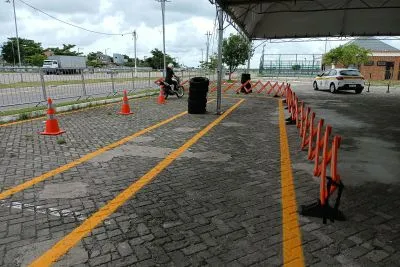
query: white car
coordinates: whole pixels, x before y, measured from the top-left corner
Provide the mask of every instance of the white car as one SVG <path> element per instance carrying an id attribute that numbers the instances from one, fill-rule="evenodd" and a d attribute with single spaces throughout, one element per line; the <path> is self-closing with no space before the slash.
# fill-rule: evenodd
<path id="1" fill-rule="evenodd" d="M 335 93 L 340 90 L 355 90 L 355 93 L 360 94 L 364 88 L 364 78 L 361 74 L 358 69 L 332 69 L 324 72 L 318 75 L 313 82 L 313 86 L 314 90 L 330 90 L 331 93 Z"/>

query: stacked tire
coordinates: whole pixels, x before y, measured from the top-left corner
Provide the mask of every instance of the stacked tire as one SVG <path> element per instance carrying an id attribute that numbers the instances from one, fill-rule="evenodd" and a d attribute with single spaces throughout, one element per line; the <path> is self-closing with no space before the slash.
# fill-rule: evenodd
<path id="1" fill-rule="evenodd" d="M 189 86 L 188 109 L 188 114 L 202 114 L 206 113 L 207 96 L 209 88 L 209 81 L 207 78 L 203 77 L 195 77 L 189 80 Z"/>
<path id="2" fill-rule="evenodd" d="M 247 73 L 242 73 L 241 79 L 241 83 L 242 85 L 246 83 L 247 81 L 251 80 L 251 75 Z M 244 86 L 241 90 L 241 92 L 246 93 L 248 93 L 248 91 L 251 87 L 251 84 L 249 83 L 247 83 L 246 86 Z M 247 92 L 246 90 L 247 88 Z"/>

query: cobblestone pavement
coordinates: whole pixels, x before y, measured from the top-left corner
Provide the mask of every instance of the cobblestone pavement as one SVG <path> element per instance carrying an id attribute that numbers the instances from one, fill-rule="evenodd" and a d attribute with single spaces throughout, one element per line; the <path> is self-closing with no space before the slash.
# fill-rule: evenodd
<path id="1" fill-rule="evenodd" d="M 55 266 L 203 266 L 282 266 L 281 160 L 278 111 L 278 101 L 274 98 L 245 96 L 246 101 L 169 166 L 84 238 L 57 262 Z M 50 248 L 118 194 L 145 174 L 168 155 L 217 118 L 214 114 L 215 101 L 208 104 L 209 113 L 204 115 L 184 115 L 106 152 L 0 201 L 0 266 L 27 265 Z M 115 115 L 120 104 L 111 105 L 59 116 L 60 126 L 68 132 L 63 135 L 66 144 L 59 144 L 56 137 L 46 137 L 35 134 L 43 128 L 41 120 L 1 127 L 0 184 L 1 192 L 65 164 L 186 110 L 186 101 L 171 98 L 165 107 L 157 105 L 154 98 L 131 101 L 136 114 L 125 117 Z M 391 184 L 359 184 L 346 187 L 341 207 L 348 220 L 324 225 L 320 219 L 299 216 L 306 265 L 325 265 L 398 266 L 400 249 L 398 209 L 400 202 L 395 186 Z M 311 175 L 310 166 L 304 159 L 304 153 L 298 151 L 299 141 L 297 130 L 287 126 L 298 205 L 308 203 L 318 196 L 318 184 Z M 236 95 L 223 99 L 223 110 L 227 109 L 239 100 Z"/>

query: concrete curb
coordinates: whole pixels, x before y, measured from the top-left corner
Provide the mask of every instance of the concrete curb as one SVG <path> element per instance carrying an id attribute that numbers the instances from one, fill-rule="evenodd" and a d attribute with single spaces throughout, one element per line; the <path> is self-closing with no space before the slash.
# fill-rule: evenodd
<path id="1" fill-rule="evenodd" d="M 107 104 L 120 102 L 122 101 L 122 97 L 120 98 L 107 99 L 103 100 L 91 101 L 83 103 L 79 103 L 66 106 L 56 107 L 56 112 L 60 113 L 65 112 L 82 109 L 84 108 L 103 105 Z M 6 123 L 11 122 L 18 121 L 20 118 L 20 114 L 13 114 L 15 115 L 1 116 L 0 118 L 0 122 Z M 139 93 L 135 95 L 129 96 L 127 97 L 130 99 L 143 98 L 141 97 L 153 96 L 158 94 L 158 92 L 148 92 L 146 93 Z M 34 111 L 29 113 L 25 113 L 27 114 L 29 118 L 33 118 L 40 117 L 46 115 L 47 110 L 42 110 L 38 111 Z"/>

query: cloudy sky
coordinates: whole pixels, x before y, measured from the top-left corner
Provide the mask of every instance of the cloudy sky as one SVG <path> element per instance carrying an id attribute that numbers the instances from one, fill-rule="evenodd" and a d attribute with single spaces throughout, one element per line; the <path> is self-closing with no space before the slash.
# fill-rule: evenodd
<path id="1" fill-rule="evenodd" d="M 162 49 L 162 27 L 160 3 L 153 0 L 85 0 L 52 1 L 46 0 L 22 0 L 27 3 L 55 17 L 94 31 L 110 33 L 121 33 L 137 31 L 138 36 L 137 49 L 137 57 L 142 58 L 150 55 L 150 51 L 155 48 Z M 217 48 L 217 42 L 214 25 L 215 17 L 215 7 L 207 0 L 172 0 L 166 4 L 166 47 L 167 53 L 178 59 L 180 63 L 190 66 L 197 66 L 202 56 L 201 48 L 205 50 L 206 44 L 206 31 L 214 32 L 209 49 L 215 52 Z M 41 42 L 44 48 L 49 47 L 60 46 L 64 43 L 76 44 L 84 54 L 95 51 L 103 51 L 107 50 L 107 54 L 118 53 L 126 54 L 133 57 L 134 53 L 132 35 L 116 36 L 109 36 L 90 33 L 59 22 L 25 5 L 19 0 L 15 0 L 19 32 L 19 36 Z M 304 43 L 266 43 L 266 53 L 274 54 L 278 53 L 317 54 L 323 53 L 325 48 L 325 42 L 308 42 Z M 2 0 L 0 6 L 0 43 L 5 42 L 7 38 L 15 36 L 15 32 L 12 5 Z M 251 62 L 252 67 L 258 67 L 262 49 L 261 44 L 256 51 Z M 343 43 L 331 41 L 327 43 L 327 50 Z M 225 36 L 235 32 L 231 26 L 224 31 Z M 390 44 L 400 48 L 400 41 L 386 41 Z M 256 41 L 255 46 L 261 43 Z"/>

